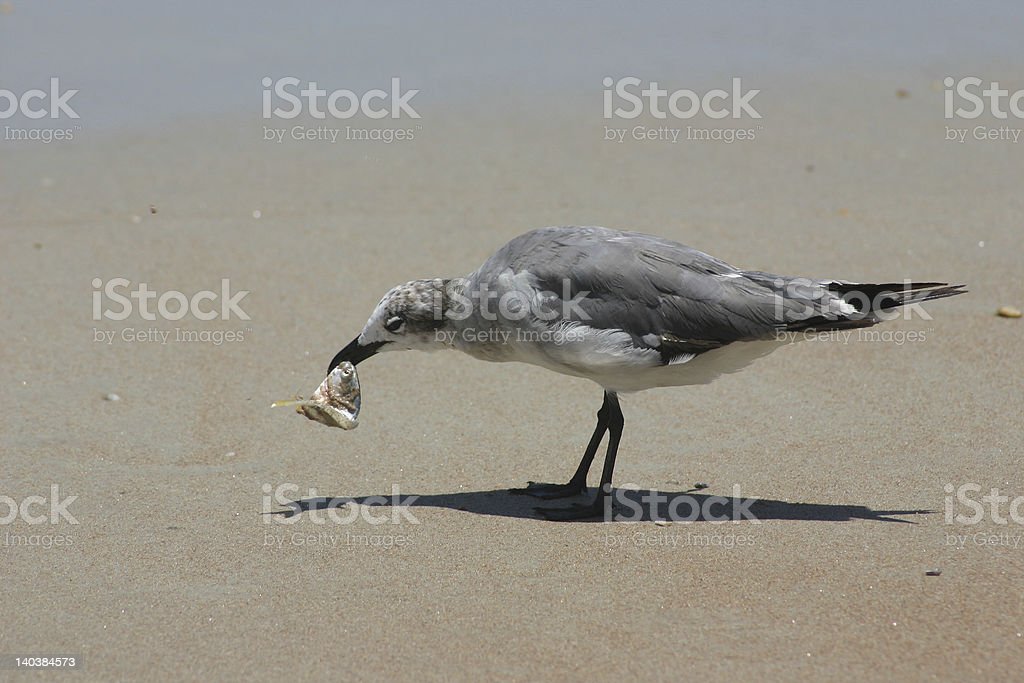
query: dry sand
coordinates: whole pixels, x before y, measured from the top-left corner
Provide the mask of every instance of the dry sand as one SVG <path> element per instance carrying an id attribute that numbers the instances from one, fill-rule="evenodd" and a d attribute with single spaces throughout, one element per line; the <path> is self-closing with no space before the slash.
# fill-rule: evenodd
<path id="1" fill-rule="evenodd" d="M 693 677 L 900 680 L 993 679 L 1019 669 L 1024 649 L 1024 526 L 945 523 L 946 484 L 1023 496 L 1021 421 L 1022 322 L 995 316 L 999 305 L 1023 303 L 1020 147 L 1007 143 L 948 144 L 934 80 L 921 74 L 898 80 L 794 84 L 772 96 L 756 141 L 737 143 L 607 143 L 597 96 L 519 112 L 504 106 L 456 109 L 424 118 L 414 141 L 391 144 L 266 144 L 259 128 L 233 120 L 158 128 L 131 136 L 84 132 L 74 145 L 5 147 L 0 169 L 2 318 L 2 494 L 20 502 L 57 484 L 76 523 L 3 525 L 0 534 L 65 539 L 61 547 L 0 545 L 4 591 L 0 616 L 2 651 L 82 655 L 82 680 L 348 678 L 367 680 L 680 680 Z M 489 365 L 455 354 L 387 354 L 359 367 L 365 405 L 356 431 L 330 430 L 268 404 L 317 386 L 332 355 L 355 335 L 385 289 L 408 278 L 467 273 L 507 239 L 532 227 L 568 223 L 605 225 L 666 235 L 748 268 L 872 281 L 916 277 L 969 283 L 971 294 L 930 305 L 934 320 L 894 321 L 881 329 L 925 335 L 914 342 L 804 343 L 713 385 L 629 395 L 616 484 L 673 493 L 707 481 L 700 494 L 756 498 L 757 524 L 551 523 L 505 489 L 569 476 L 589 436 L 601 393 L 597 386 L 522 365 Z M 93 321 L 93 278 L 143 281 L 156 291 L 249 290 L 241 305 L 251 320 Z M 390 495 L 393 486 L 418 499 L 398 525 L 265 516 L 265 492 L 290 483 L 289 497 Z M 242 334 L 230 343 L 173 341 L 176 328 Z M 171 331 L 172 341 L 126 341 L 121 334 Z M 1009 545 L 979 545 L 979 534 L 1003 534 Z M 97 329 L 116 333 L 111 344 L 95 341 Z"/>

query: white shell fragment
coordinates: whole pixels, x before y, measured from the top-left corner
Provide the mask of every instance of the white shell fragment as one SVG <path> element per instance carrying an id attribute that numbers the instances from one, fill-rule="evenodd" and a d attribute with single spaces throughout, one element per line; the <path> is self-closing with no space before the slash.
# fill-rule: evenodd
<path id="1" fill-rule="evenodd" d="M 996 312 L 998 316 L 1008 318 L 1022 318 L 1022 311 L 1012 306 L 1001 306 Z"/>
<path id="2" fill-rule="evenodd" d="M 358 416 L 361 401 L 358 377 L 354 366 L 348 362 L 342 362 L 330 373 L 315 391 L 309 400 L 275 401 L 271 407 L 295 406 L 297 411 L 309 419 L 333 427 L 338 427 L 348 430 L 358 426 Z"/>

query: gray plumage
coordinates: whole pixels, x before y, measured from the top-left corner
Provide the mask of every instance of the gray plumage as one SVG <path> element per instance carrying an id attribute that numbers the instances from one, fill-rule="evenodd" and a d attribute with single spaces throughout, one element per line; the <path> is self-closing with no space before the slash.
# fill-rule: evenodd
<path id="1" fill-rule="evenodd" d="M 698 250 L 664 238 L 598 227 L 545 227 L 524 234 L 507 243 L 466 279 L 465 289 L 473 292 L 488 284 L 501 296 L 509 290 L 503 283 L 522 288 L 522 279 L 500 277 L 504 274 L 530 274 L 532 291 L 560 294 L 568 281 L 570 297 L 585 293 L 577 308 L 585 315 L 571 314 L 566 321 L 559 317 L 540 326 L 551 329 L 569 322 L 600 330 L 625 332 L 636 349 L 657 351 L 664 365 L 679 357 L 703 353 L 736 342 L 777 340 L 780 332 L 808 329 L 825 330 L 872 325 L 880 321 L 882 308 L 859 307 L 849 294 L 866 289 L 871 293 L 895 291 L 892 307 L 960 293 L 958 286 L 948 287 L 944 283 L 861 285 L 839 281 L 782 276 L 758 271 L 745 271 Z M 537 326 L 538 320 L 519 321 L 518 326 Z"/>

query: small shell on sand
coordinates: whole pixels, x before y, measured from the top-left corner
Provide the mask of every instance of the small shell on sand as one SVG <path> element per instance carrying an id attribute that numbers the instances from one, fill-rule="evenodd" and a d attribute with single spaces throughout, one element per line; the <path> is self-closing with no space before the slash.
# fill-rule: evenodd
<path id="1" fill-rule="evenodd" d="M 1022 314 L 1021 310 L 1012 306 L 1003 306 L 996 310 L 997 316 L 1008 318 L 1021 318 Z"/>
<path id="2" fill-rule="evenodd" d="M 113 402 L 122 400 L 118 394 L 114 393 L 109 393 L 103 396 L 104 400 Z"/>

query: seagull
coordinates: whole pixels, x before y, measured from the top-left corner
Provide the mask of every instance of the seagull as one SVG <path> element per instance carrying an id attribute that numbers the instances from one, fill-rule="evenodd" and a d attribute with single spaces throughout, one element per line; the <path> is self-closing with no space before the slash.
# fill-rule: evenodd
<path id="1" fill-rule="evenodd" d="M 585 496 L 588 473 L 606 432 L 609 436 L 598 492 L 591 501 L 535 509 L 549 520 L 587 519 L 610 514 L 613 471 L 624 422 L 618 395 L 652 388 L 705 384 L 724 374 L 734 373 L 781 346 L 819 334 L 872 326 L 927 301 L 964 293 L 963 286 L 937 282 L 866 284 L 839 280 L 791 277 L 740 269 L 696 249 L 661 237 L 600 227 L 559 226 L 536 229 L 512 239 L 466 277 L 413 280 L 390 289 L 378 303 L 359 335 L 336 354 L 327 372 L 346 361 L 355 365 L 383 351 L 455 349 L 484 361 L 528 363 L 598 383 L 604 392 L 596 426 L 576 471 L 566 484 L 530 483 L 511 492 L 549 500 Z"/>

